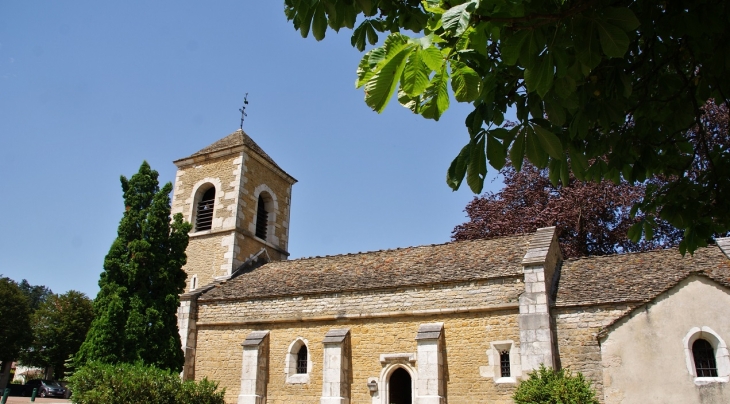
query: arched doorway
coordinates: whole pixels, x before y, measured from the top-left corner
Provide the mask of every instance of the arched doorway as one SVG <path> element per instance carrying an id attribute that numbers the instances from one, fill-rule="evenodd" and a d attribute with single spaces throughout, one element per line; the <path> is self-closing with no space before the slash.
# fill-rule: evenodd
<path id="1" fill-rule="evenodd" d="M 412 384 L 410 375 L 404 368 L 397 368 L 391 375 L 389 379 L 388 388 L 389 397 L 388 402 L 390 404 L 412 404 Z"/>

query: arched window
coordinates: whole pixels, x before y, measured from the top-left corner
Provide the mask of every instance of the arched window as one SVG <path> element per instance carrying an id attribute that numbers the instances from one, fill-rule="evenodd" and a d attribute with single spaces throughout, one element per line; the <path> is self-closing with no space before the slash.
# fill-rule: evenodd
<path id="1" fill-rule="evenodd" d="M 310 376 L 312 369 L 312 364 L 311 357 L 308 346 L 308 341 L 303 338 L 299 337 L 289 345 L 288 351 L 285 363 L 286 382 L 290 384 L 305 384 L 310 382 Z"/>
<path id="2" fill-rule="evenodd" d="M 692 327 L 683 339 L 684 350 L 687 369 L 690 375 L 695 378 L 695 384 L 710 383 L 719 382 L 726 383 L 730 382 L 730 354 L 723 338 L 708 326 Z"/>
<path id="3" fill-rule="evenodd" d="M 299 374 L 307 374 L 308 358 L 307 345 L 302 345 L 299 350 L 297 354 L 296 373 Z"/>
<path id="4" fill-rule="evenodd" d="M 718 377 L 717 367 L 714 350 L 711 344 L 706 339 L 697 339 L 692 346 L 692 351 L 697 377 Z"/>
<path id="5" fill-rule="evenodd" d="M 255 235 L 265 241 L 267 237 L 268 213 L 266 209 L 266 202 L 262 193 L 258 196 L 257 213 Z"/>
<path id="6" fill-rule="evenodd" d="M 196 226 L 195 230 L 198 231 L 210 230 L 212 226 L 214 202 L 215 198 L 215 187 L 210 187 L 203 195 L 197 205 L 196 210 Z"/>

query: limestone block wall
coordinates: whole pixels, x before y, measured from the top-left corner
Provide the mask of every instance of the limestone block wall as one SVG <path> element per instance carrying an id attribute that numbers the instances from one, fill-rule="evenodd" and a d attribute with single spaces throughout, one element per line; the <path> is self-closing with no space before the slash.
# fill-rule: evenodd
<path id="1" fill-rule="evenodd" d="M 255 330 L 270 330 L 269 368 L 267 392 L 267 403 L 318 403 L 322 393 L 324 337 L 331 328 L 349 328 L 351 337 L 351 403 L 370 403 L 372 398 L 367 386 L 368 378 L 379 376 L 383 368 L 379 355 L 385 354 L 417 352 L 416 336 L 420 325 L 424 323 L 443 322 L 445 393 L 451 403 L 481 402 L 511 403 L 510 397 L 515 388 L 514 384 L 495 384 L 493 379 L 481 376 L 478 368 L 487 364 L 486 352 L 490 341 L 509 340 L 519 341 L 517 322 L 518 309 L 482 313 L 455 314 L 425 317 L 419 316 L 343 321 L 312 321 L 288 323 L 260 324 L 256 326 L 215 325 L 201 325 L 198 330 L 198 343 L 195 376 L 198 380 L 204 377 L 219 381 L 226 390 L 226 403 L 236 403 L 240 387 L 242 349 L 241 344 L 248 334 Z M 297 337 L 308 341 L 312 364 L 310 382 L 305 384 L 286 384 L 285 361 L 288 347 Z"/>
<path id="2" fill-rule="evenodd" d="M 558 357 L 562 368 L 568 368 L 574 372 L 580 372 L 592 382 L 597 391 L 599 399 L 603 400 L 603 373 L 601 361 L 601 348 L 597 337 L 600 330 L 627 313 L 637 305 L 635 304 L 609 304 L 592 307 L 588 306 L 570 307 L 561 307 L 553 308 L 553 314 L 555 318 L 556 328 Z"/>
<path id="3" fill-rule="evenodd" d="M 304 321 L 321 317 L 349 318 L 387 316 L 419 311 L 425 314 L 434 314 L 450 310 L 469 310 L 510 305 L 516 308 L 519 294 L 524 290 L 524 285 L 518 277 L 476 281 L 472 282 L 358 292 L 347 292 L 335 294 L 258 299 L 240 302 L 200 300 L 199 305 L 198 324 L 216 323 L 257 322 L 265 323 L 278 320 L 297 319 Z"/>
<path id="4" fill-rule="evenodd" d="M 187 222 L 195 223 L 195 197 L 199 190 L 207 184 L 213 184 L 216 189 L 212 226 L 210 230 L 196 232 L 194 227 L 190 234 L 189 246 L 186 251 L 188 259 L 183 269 L 188 275 L 188 288 L 191 276 L 198 275 L 198 286 L 212 282 L 214 277 L 227 275 L 240 264 L 234 260 L 237 249 L 235 237 L 235 227 L 237 208 L 237 196 L 241 179 L 242 164 L 244 159 L 243 153 L 235 153 L 215 159 L 180 167 L 176 175 L 172 206 L 172 214 L 181 213 Z"/>
<path id="5" fill-rule="evenodd" d="M 254 330 L 270 330 L 269 384 L 267 388 L 267 403 L 317 403 L 322 395 L 324 338 L 328 331 L 337 328 L 350 330 L 351 373 L 350 378 L 351 403 L 371 403 L 372 397 L 367 386 L 368 378 L 379 378 L 384 367 L 380 360 L 382 354 L 417 353 L 416 335 L 421 324 L 443 322 L 444 376 L 444 391 L 450 402 L 480 402 L 509 403 L 516 384 L 496 384 L 493 377 L 482 376 L 479 369 L 490 365 L 487 356 L 492 341 L 512 340 L 519 348 L 518 309 L 518 296 L 525 288 L 519 277 L 374 291 L 236 301 L 198 301 L 197 342 L 195 364 L 195 379 L 207 378 L 219 381 L 226 389 L 226 402 L 235 403 L 240 389 L 242 342 Z M 312 367 L 309 382 L 302 384 L 286 383 L 285 362 L 290 344 L 298 338 L 307 341 Z"/>
<path id="6" fill-rule="evenodd" d="M 269 223 L 266 242 L 270 245 L 269 254 L 273 260 L 281 260 L 287 257 L 282 251 L 287 251 L 288 245 L 291 191 L 292 184 L 278 173 L 276 168 L 256 155 L 244 155 L 243 176 L 239 196 L 240 200 L 237 223 L 238 228 L 243 230 L 245 235 L 237 259 L 242 262 L 260 250 L 262 241 L 255 237 L 255 225 L 258 197 L 261 192 L 266 192 L 274 199 L 269 214 Z"/>
<path id="7" fill-rule="evenodd" d="M 178 169 L 175 180 L 172 207 L 172 213 L 182 213 L 185 220 L 193 223 L 194 217 L 194 193 L 202 184 L 210 183 L 216 186 L 216 198 L 214 208 L 213 224 L 211 230 L 234 227 L 237 209 L 236 198 L 240 181 L 241 167 L 243 160 L 243 153 L 237 153 L 220 158 L 186 166 Z M 190 235 L 195 235 L 194 228 Z"/>
<path id="8" fill-rule="evenodd" d="M 250 257 L 266 247 L 270 258 L 274 260 L 287 259 L 288 235 L 292 179 L 284 174 L 277 168 L 254 153 L 247 150 L 241 150 L 178 167 L 172 204 L 172 214 L 181 213 L 186 220 L 195 225 L 196 193 L 208 184 L 213 184 L 216 189 L 212 229 L 196 232 L 194 228 L 190 235 L 190 244 L 187 251 L 188 261 L 184 268 L 189 278 L 197 274 L 199 285 L 205 285 L 216 277 L 228 275 Z M 255 222 L 258 196 L 263 190 L 273 198 L 270 208 L 267 241 L 255 237 Z"/>
<path id="9" fill-rule="evenodd" d="M 236 251 L 236 262 L 242 263 L 261 250 L 261 248 L 266 248 L 266 251 L 269 255 L 272 261 L 281 261 L 287 259 L 289 256 L 285 254 L 278 248 L 273 248 L 273 245 L 267 245 L 262 243 L 261 240 L 251 235 L 246 235 L 236 234 L 236 246 L 238 247 Z"/>
<path id="10" fill-rule="evenodd" d="M 202 286 L 207 284 L 213 282 L 214 277 L 222 276 L 227 274 L 226 267 L 227 261 L 225 256 L 230 247 L 228 240 L 234 236 L 229 232 L 224 234 L 219 233 L 199 236 L 199 237 L 190 237 L 188 246 L 186 250 L 187 262 L 183 269 L 187 274 L 186 292 L 190 287 L 190 280 L 193 275 L 197 275 L 198 278 L 197 285 Z"/>

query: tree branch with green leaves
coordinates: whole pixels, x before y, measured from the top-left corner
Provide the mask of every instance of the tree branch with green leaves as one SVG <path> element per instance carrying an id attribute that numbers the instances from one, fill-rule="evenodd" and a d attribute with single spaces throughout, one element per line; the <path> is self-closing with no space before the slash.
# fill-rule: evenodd
<path id="1" fill-rule="evenodd" d="M 481 193 L 489 165 L 499 171 L 508 159 L 519 164 L 525 157 L 538 168 L 548 168 L 552 183 L 567 183 L 571 172 L 578 180 L 644 183 L 653 177 L 672 178 L 661 186 L 647 186 L 644 198 L 633 207 L 642 219 L 628 233 L 634 242 L 651 235 L 655 217 L 685 231 L 680 250 L 684 253 L 705 245 L 713 236 L 730 231 L 730 149 L 725 142 L 703 145 L 702 136 L 707 130 L 702 107 L 710 101 L 724 106 L 730 93 L 730 6 L 723 2 L 686 0 L 677 2 L 589 0 L 538 2 L 522 0 L 285 0 L 285 14 L 304 38 L 311 32 L 318 41 L 324 38 L 328 29 L 353 28 L 352 45 L 363 52 L 368 44 L 377 46 L 366 52 L 357 69 L 356 87 L 364 89 L 366 105 L 381 113 L 395 94 L 399 103 L 424 118 L 438 120 L 453 100 L 472 104 L 474 110 L 464 119 L 468 141 L 447 170 L 447 184 L 456 191 L 465 179 L 472 192 Z M 516 110 L 517 124 L 506 128 L 504 117 L 508 110 Z M 687 173 L 701 166 L 702 173 Z"/>

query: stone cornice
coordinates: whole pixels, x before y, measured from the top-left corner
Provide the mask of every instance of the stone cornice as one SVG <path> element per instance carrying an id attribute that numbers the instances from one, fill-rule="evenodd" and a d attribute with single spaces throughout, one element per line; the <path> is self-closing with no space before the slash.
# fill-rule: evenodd
<path id="1" fill-rule="evenodd" d="M 215 327 L 244 326 L 258 324 L 271 324 L 294 323 L 322 321 L 332 321 L 355 320 L 382 318 L 415 317 L 424 316 L 436 316 L 454 314 L 464 314 L 479 313 L 497 311 L 516 311 L 520 308 L 518 303 L 506 303 L 488 306 L 476 307 L 466 307 L 442 309 L 434 309 L 390 312 L 346 314 L 338 314 L 319 316 L 313 316 L 293 318 L 265 319 L 254 319 L 234 321 L 210 322 L 198 322 L 196 327 Z"/>

